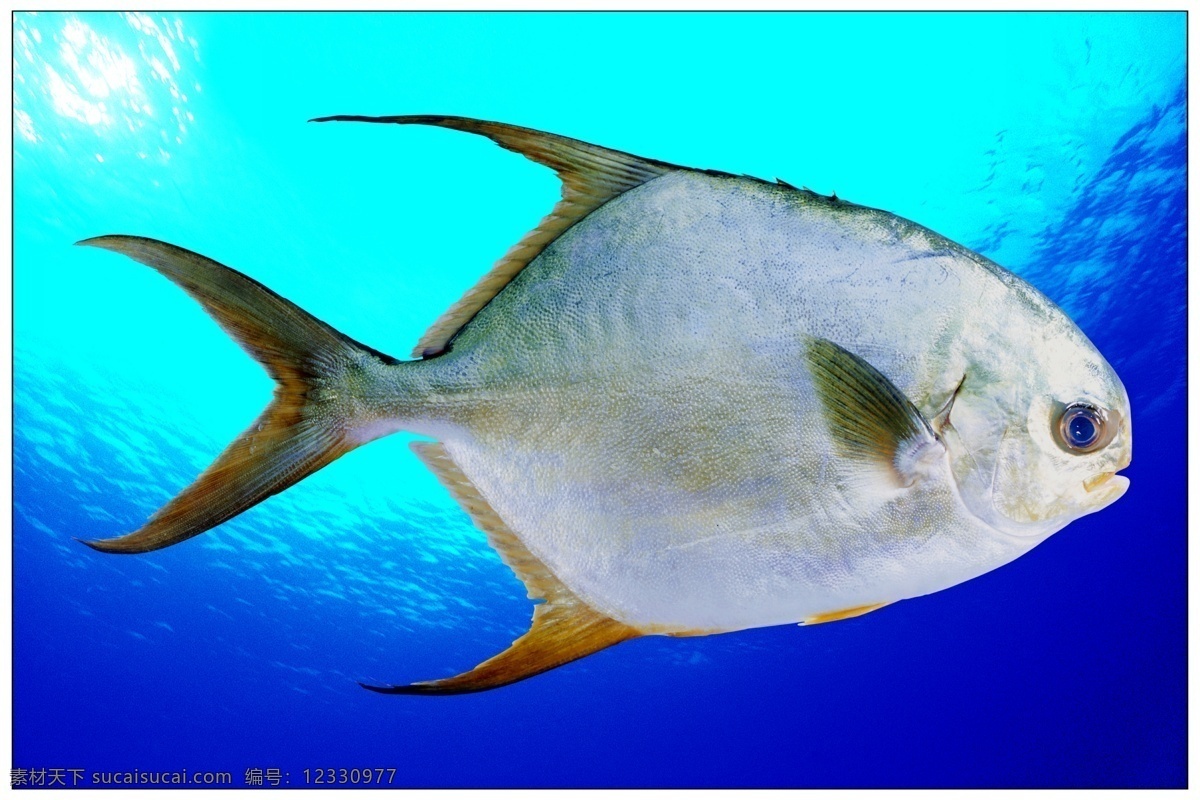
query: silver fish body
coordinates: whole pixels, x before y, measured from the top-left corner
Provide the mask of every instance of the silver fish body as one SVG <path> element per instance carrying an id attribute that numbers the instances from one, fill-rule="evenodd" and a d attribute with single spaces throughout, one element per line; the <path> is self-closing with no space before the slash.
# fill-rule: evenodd
<path id="1" fill-rule="evenodd" d="M 459 677 L 374 689 L 402 694 L 476 692 L 514 682 L 633 637 L 648 634 L 697 635 L 784 623 L 833 621 L 952 586 L 1019 557 L 1074 519 L 1105 507 L 1126 491 L 1132 436 L 1128 396 L 1112 368 L 1057 305 L 1007 270 L 933 232 L 891 214 L 779 184 L 674 166 L 527 129 L 458 117 L 331 118 L 436 125 L 483 135 L 556 170 L 565 183 L 560 205 L 422 337 L 412 361 L 399 361 L 348 338 L 247 277 L 201 256 L 155 240 L 112 235 L 83 242 L 126 254 L 156 269 L 196 299 L 279 383 L 271 406 L 202 475 L 133 534 L 88 543 L 101 551 L 133 553 L 169 546 L 218 525 L 364 443 L 401 429 L 435 439 L 413 446 L 522 580 L 536 605 L 531 630 L 509 649 Z"/>
<path id="2" fill-rule="evenodd" d="M 586 217 L 548 247 L 457 336 L 450 352 L 428 365 L 450 373 L 448 391 L 472 401 L 433 409 L 415 428 L 441 439 L 456 462 L 535 553 L 586 602 L 628 624 L 676 630 L 720 631 L 798 621 L 843 609 L 882 604 L 943 589 L 1011 561 L 1053 532 L 1049 527 L 1024 537 L 998 529 L 971 513 L 955 487 L 947 459 L 915 486 L 898 489 L 861 477 L 859 466 L 838 458 L 802 353 L 811 336 L 834 341 L 866 358 L 932 419 L 961 385 L 968 393 L 977 351 L 1014 325 L 1066 319 L 1049 300 L 987 260 L 925 229 L 890 214 L 752 179 L 677 171 L 631 190 Z"/>

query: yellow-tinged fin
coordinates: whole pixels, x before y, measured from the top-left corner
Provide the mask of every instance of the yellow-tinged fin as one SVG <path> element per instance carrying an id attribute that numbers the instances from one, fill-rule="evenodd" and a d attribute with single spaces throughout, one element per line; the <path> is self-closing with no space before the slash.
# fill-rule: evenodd
<path id="1" fill-rule="evenodd" d="M 428 115 L 381 116 L 336 115 L 311 120 L 315 122 L 348 121 L 438 126 L 485 136 L 501 146 L 555 170 L 562 181 L 562 198 L 534 230 L 527 234 L 500 259 L 486 275 L 427 330 L 412 353 L 415 358 L 433 357 L 445 351 L 453 337 L 530 262 L 547 246 L 572 225 L 611 199 L 633 188 L 679 167 L 663 162 L 644 158 L 565 137 L 513 125 L 461 117 Z"/>
<path id="2" fill-rule="evenodd" d="M 368 439 L 353 435 L 355 419 L 341 395 L 343 377 L 375 361 L 394 365 L 395 360 L 349 338 L 247 276 L 188 250 L 151 239 L 128 236 L 101 236 L 77 244 L 118 252 L 155 269 L 194 298 L 240 346 L 261 364 L 277 383 L 272 401 L 263 413 L 193 482 L 154 514 L 141 529 L 121 537 L 83 542 L 104 552 L 139 553 L 167 547 L 215 527 L 315 472 Z"/>
<path id="3" fill-rule="evenodd" d="M 832 437 L 839 451 L 845 456 L 862 460 L 884 468 L 900 486 L 910 486 L 928 464 L 944 453 L 944 446 L 916 407 L 883 375 L 866 361 L 829 340 L 813 337 L 806 348 L 806 359 Z"/>
<path id="4" fill-rule="evenodd" d="M 800 624 L 806 626 L 844 620 L 860 616 L 888 605 L 888 603 L 878 603 L 855 607 L 819 614 L 805 618 Z"/>
<path id="5" fill-rule="evenodd" d="M 503 652 L 469 671 L 453 677 L 398 686 L 361 685 L 373 691 L 394 694 L 459 694 L 483 691 L 520 681 L 588 655 L 615 644 L 641 635 L 640 631 L 606 616 L 586 604 L 560 582 L 544 564 L 530 552 L 482 496 L 448 454 L 441 443 L 417 442 L 411 447 L 485 533 L 490 544 L 525 585 L 530 599 L 545 601 L 535 606 L 530 630 Z"/>

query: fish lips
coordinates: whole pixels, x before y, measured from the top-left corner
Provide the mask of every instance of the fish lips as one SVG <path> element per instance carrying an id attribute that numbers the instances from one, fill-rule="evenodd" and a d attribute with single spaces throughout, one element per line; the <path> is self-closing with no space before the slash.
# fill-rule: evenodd
<path id="1" fill-rule="evenodd" d="M 1083 487 L 1088 505 L 1096 509 L 1106 507 L 1124 495 L 1130 485 L 1130 480 L 1126 477 L 1115 472 L 1104 472 L 1083 482 Z"/>

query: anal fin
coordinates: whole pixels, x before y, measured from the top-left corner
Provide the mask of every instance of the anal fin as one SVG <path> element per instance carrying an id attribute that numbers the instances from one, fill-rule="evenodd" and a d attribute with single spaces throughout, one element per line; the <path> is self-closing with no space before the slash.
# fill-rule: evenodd
<path id="1" fill-rule="evenodd" d="M 488 690 L 523 680 L 642 634 L 639 630 L 606 616 L 579 599 L 535 556 L 530 552 L 454 462 L 441 443 L 415 442 L 411 447 L 487 536 L 489 543 L 524 584 L 531 599 L 544 601 L 535 606 L 530 630 L 503 652 L 467 672 L 449 678 L 395 686 L 361 685 L 373 691 L 394 694 L 460 694 Z"/>

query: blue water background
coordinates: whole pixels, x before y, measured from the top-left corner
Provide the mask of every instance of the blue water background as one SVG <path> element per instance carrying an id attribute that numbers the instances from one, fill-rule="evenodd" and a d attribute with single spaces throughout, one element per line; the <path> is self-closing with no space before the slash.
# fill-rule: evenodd
<path id="1" fill-rule="evenodd" d="M 1184 14 L 183 14 L 19 13 L 14 20 L 15 329 L 13 766 L 25 768 L 216 770 L 279 769 L 294 788 L 307 768 L 396 767 L 394 786 L 1182 786 L 1186 784 L 1186 26 Z M 500 651 L 527 627 L 530 609 L 522 588 L 398 435 L 357 451 L 219 529 L 162 552 L 126 557 L 95 553 L 72 540 L 128 533 L 203 468 L 267 403 L 271 382 L 187 297 L 148 268 L 71 242 L 107 232 L 146 235 L 179 244 L 242 270 L 354 338 L 404 358 L 423 330 L 549 209 L 559 192 L 552 173 L 475 137 L 435 129 L 307 124 L 309 117 L 333 114 L 451 113 L 522 124 L 681 164 L 781 179 L 912 218 L 1010 267 L 1063 306 L 1116 368 L 1131 395 L 1136 441 L 1129 494 L 1105 512 L 1079 520 L 1013 564 L 965 584 L 848 621 L 806 629 L 788 626 L 696 639 L 642 638 L 498 692 L 452 698 L 386 697 L 361 690 L 354 681 L 405 682 L 455 674 Z"/>

